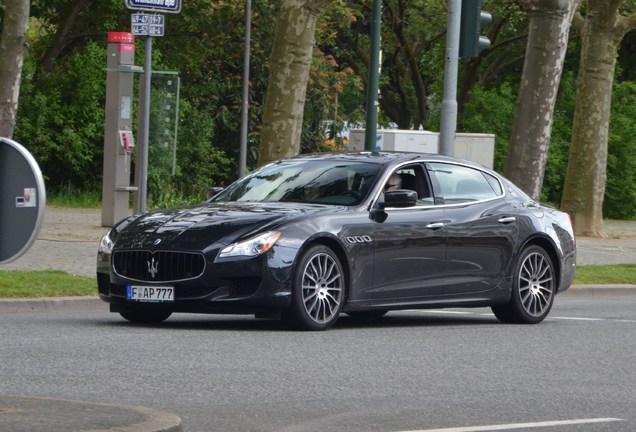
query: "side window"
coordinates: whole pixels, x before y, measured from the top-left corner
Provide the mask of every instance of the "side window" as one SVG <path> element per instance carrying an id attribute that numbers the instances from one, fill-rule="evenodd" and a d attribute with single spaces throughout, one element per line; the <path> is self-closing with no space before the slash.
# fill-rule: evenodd
<path id="1" fill-rule="evenodd" d="M 479 170 L 463 166 L 443 163 L 430 163 L 431 166 L 440 186 L 446 204 L 460 203 L 490 199 L 502 195 L 501 187 L 497 179 L 490 175 Z"/>
<path id="2" fill-rule="evenodd" d="M 395 172 L 399 177 L 400 181 L 400 189 L 412 190 L 417 192 L 418 196 L 417 205 L 433 205 L 433 198 L 432 189 L 426 172 L 421 164 L 406 165 L 402 167 Z"/>
<path id="3" fill-rule="evenodd" d="M 489 183 L 496 195 L 499 196 L 503 194 L 503 190 L 501 185 L 498 179 L 491 175 L 486 173 L 482 173 L 486 179 Z"/>

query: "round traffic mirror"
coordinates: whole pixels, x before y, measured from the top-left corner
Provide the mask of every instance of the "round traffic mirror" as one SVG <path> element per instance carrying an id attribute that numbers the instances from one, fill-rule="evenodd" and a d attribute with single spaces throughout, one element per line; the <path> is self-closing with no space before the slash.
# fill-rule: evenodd
<path id="1" fill-rule="evenodd" d="M 6 138 L 0 138 L 0 264 L 8 263 L 18 258 L 26 252 L 36 240 L 43 222 L 46 202 L 46 196 L 44 182 L 39 166 L 31 154 L 21 144 Z"/>

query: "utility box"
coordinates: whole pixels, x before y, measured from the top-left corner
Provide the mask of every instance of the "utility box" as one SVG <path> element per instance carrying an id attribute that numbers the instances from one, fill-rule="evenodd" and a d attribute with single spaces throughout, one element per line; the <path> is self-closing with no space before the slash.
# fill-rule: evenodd
<path id="1" fill-rule="evenodd" d="M 377 130 L 375 151 L 392 151 L 439 154 L 439 133 L 430 131 L 396 130 Z M 455 141 L 455 151 L 453 156 L 473 161 L 492 169 L 494 165 L 495 134 L 457 133 Z M 354 129 L 350 131 L 349 146 L 349 151 L 365 151 L 365 129 Z"/>

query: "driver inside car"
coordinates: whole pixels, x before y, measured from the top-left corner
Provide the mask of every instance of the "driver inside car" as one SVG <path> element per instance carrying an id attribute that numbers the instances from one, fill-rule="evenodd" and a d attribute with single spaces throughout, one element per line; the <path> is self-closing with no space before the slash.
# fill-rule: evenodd
<path id="1" fill-rule="evenodd" d="M 394 173 L 392 173 L 384 187 L 384 192 L 386 192 L 400 189 L 401 187 L 401 178 L 398 174 Z"/>

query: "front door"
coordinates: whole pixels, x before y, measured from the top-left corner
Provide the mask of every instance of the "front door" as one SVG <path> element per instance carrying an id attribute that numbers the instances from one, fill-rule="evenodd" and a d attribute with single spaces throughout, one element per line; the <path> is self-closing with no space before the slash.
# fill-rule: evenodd
<path id="1" fill-rule="evenodd" d="M 374 260 L 373 283 L 374 299 L 413 299 L 440 294 L 442 291 L 446 250 L 445 241 L 446 233 L 444 225 L 445 216 L 444 209 L 428 206 L 385 210 L 386 220 L 374 224 Z"/>

